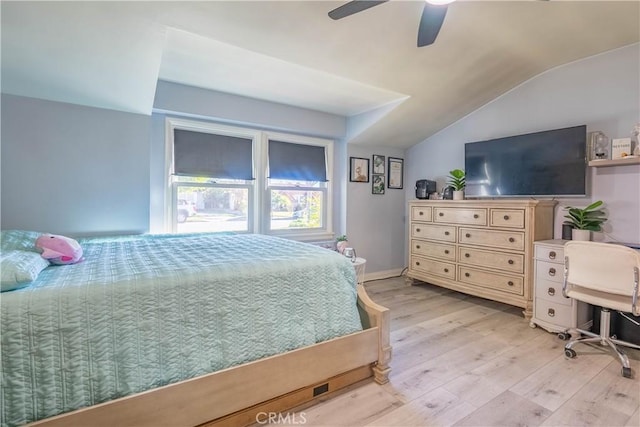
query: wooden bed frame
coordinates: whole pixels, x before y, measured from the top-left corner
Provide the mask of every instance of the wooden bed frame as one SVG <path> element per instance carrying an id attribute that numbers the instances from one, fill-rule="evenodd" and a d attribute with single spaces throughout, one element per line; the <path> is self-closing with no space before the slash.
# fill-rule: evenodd
<path id="1" fill-rule="evenodd" d="M 388 383 L 389 363 L 391 358 L 389 310 L 375 303 L 370 299 L 362 285 L 357 285 L 358 305 L 364 330 L 320 343 L 158 388 L 38 421 L 28 425 L 50 427 L 67 426 L 156 426 L 160 425 L 183 426 L 244 426 L 266 418 L 266 414 L 272 412 L 282 412 L 372 376 L 378 384 Z"/>

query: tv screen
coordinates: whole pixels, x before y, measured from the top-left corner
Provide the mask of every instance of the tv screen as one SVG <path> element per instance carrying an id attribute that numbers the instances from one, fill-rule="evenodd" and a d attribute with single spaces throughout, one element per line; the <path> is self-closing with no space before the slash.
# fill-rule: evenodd
<path id="1" fill-rule="evenodd" d="M 466 182 L 465 195 L 471 197 L 527 197 L 586 196 L 586 125 L 579 126 L 533 133 L 465 144 L 465 162 Z"/>

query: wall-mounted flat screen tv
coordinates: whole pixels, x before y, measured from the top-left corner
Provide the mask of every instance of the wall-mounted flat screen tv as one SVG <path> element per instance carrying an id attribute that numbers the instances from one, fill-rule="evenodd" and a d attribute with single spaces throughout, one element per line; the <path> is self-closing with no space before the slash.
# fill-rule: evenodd
<path id="1" fill-rule="evenodd" d="M 557 197 L 586 196 L 586 125 L 571 127 L 469 143 L 465 143 L 465 163 L 466 181 L 465 196 L 470 197 Z"/>

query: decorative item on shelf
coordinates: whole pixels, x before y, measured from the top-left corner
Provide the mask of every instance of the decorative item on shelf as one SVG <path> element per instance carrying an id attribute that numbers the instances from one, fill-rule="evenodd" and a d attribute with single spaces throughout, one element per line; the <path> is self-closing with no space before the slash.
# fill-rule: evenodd
<path id="1" fill-rule="evenodd" d="M 609 158 L 609 139 L 603 132 L 599 131 L 589 132 L 588 142 L 589 140 L 589 155 L 591 160 L 605 160 Z"/>
<path id="2" fill-rule="evenodd" d="M 336 247 L 337 251 L 341 254 L 343 254 L 345 249 L 348 247 L 349 243 L 346 235 L 341 235 L 336 238 Z"/>
<path id="3" fill-rule="evenodd" d="M 453 199 L 453 195 L 454 189 L 452 186 L 448 186 L 444 188 L 443 188 L 442 192 L 441 199 L 446 200 L 451 200 Z"/>
<path id="4" fill-rule="evenodd" d="M 634 144 L 633 153 L 634 156 L 640 156 L 640 123 L 639 123 L 634 126 L 634 128 L 631 133 L 632 144 Z"/>
<path id="5" fill-rule="evenodd" d="M 453 187 L 453 200 L 464 200 L 464 189 L 466 184 L 465 177 L 465 172 L 460 169 L 454 169 L 449 172 L 450 174 L 447 183 Z"/>
<path id="6" fill-rule="evenodd" d="M 621 159 L 632 155 L 632 147 L 631 138 L 619 138 L 617 139 L 613 139 L 611 144 L 612 148 L 612 159 Z"/>
<path id="7" fill-rule="evenodd" d="M 563 217 L 567 219 L 563 224 L 571 225 L 573 227 L 572 236 L 572 240 L 580 240 L 587 241 L 591 240 L 591 231 L 602 231 L 602 225 L 607 219 L 605 212 L 599 208 L 603 205 L 603 201 L 599 200 L 584 208 L 570 207 L 563 208 L 569 213 Z"/>
<path id="8" fill-rule="evenodd" d="M 355 262 L 356 258 L 357 258 L 355 249 L 351 247 L 348 247 L 344 249 L 343 255 L 351 260 L 351 262 Z"/>

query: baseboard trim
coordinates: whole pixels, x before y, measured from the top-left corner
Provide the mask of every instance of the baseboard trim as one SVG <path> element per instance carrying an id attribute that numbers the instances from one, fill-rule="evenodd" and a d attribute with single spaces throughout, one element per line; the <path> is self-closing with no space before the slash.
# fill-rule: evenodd
<path id="1" fill-rule="evenodd" d="M 374 280 L 387 279 L 385 278 L 397 277 L 401 275 L 403 268 L 394 269 L 376 272 L 368 273 L 365 272 L 364 279 L 365 282 Z"/>

